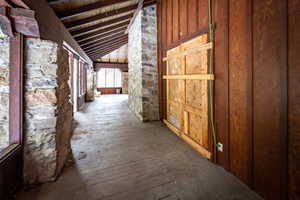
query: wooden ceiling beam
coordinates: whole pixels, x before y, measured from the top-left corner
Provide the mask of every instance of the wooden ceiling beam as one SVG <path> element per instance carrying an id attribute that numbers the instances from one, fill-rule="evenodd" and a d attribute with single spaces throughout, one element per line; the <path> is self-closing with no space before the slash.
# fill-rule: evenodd
<path id="1" fill-rule="evenodd" d="M 128 38 L 121 35 L 122 36 L 116 36 L 112 38 L 109 40 L 104 40 L 100 43 L 98 43 L 95 45 L 84 48 L 82 49 L 86 52 L 89 52 L 94 50 L 100 47 L 103 47 L 108 46 L 120 41 L 128 41 Z"/>
<path id="2" fill-rule="evenodd" d="M 47 2 L 51 5 L 62 4 L 60 3 L 70 2 L 70 0 L 47 0 Z"/>
<path id="3" fill-rule="evenodd" d="M 120 41 L 116 43 L 112 44 L 108 46 L 103 47 L 87 53 L 89 56 L 92 55 L 104 53 L 113 49 L 115 50 L 119 48 L 127 43 L 129 42 L 125 40 L 122 41 Z M 117 46 L 118 48 L 116 48 Z"/>
<path id="4" fill-rule="evenodd" d="M 95 21 L 109 17 L 116 15 L 117 15 L 131 11 L 135 10 L 137 7 L 136 3 L 135 5 L 132 5 L 118 9 L 113 10 L 103 13 L 90 17 L 85 18 L 83 19 L 70 22 L 68 22 L 64 23 L 65 27 L 68 29 L 74 28 L 78 26 L 84 25 Z"/>
<path id="5" fill-rule="evenodd" d="M 47 0 L 47 1 L 50 5 L 54 5 L 68 2 L 71 3 L 77 0 Z"/>
<path id="6" fill-rule="evenodd" d="M 101 51 L 92 53 L 93 54 L 88 54 L 88 56 L 93 57 L 95 57 L 96 55 L 97 59 L 98 59 L 104 56 L 109 54 L 114 51 L 118 49 L 127 43 L 125 42 L 121 43 L 119 43 L 113 46 L 111 46 L 111 47 Z"/>
<path id="7" fill-rule="evenodd" d="M 100 44 L 100 42 L 92 46 L 90 46 L 82 49 L 86 52 L 89 52 L 99 48 L 102 47 L 108 46 L 113 44 L 119 42 L 119 41 L 128 40 L 128 39 L 124 37 L 120 34 L 112 37 L 108 39 L 110 40 L 106 39 L 102 40 Z M 122 34 L 124 34 L 123 32 Z"/>
<path id="8" fill-rule="evenodd" d="M 98 46 L 108 42 L 108 40 L 104 38 L 103 40 L 96 42 L 88 44 L 85 44 L 81 45 L 81 46 L 83 50 L 87 50 L 96 46 Z M 115 34 L 117 35 L 110 37 L 116 39 L 121 38 L 128 39 L 128 35 L 123 33 L 119 34 Z M 114 39 L 109 39 L 112 40 Z"/>
<path id="9" fill-rule="evenodd" d="M 74 9 L 67 10 L 57 13 L 57 16 L 62 20 L 68 19 L 79 15 L 86 12 L 92 11 L 98 9 L 116 4 L 122 3 L 130 0 L 101 0 L 103 1 L 98 1 L 94 3 L 93 3 L 83 6 L 76 8 L 72 8 Z"/>
<path id="10" fill-rule="evenodd" d="M 129 41 L 123 40 L 120 41 L 113 44 L 111 44 L 108 46 L 102 46 L 101 48 L 95 49 L 94 50 L 87 53 L 89 55 L 93 55 L 105 52 L 112 49 L 115 49 L 115 47 L 121 45 L 122 47 L 122 45 L 127 43 Z"/>
<path id="11" fill-rule="evenodd" d="M 81 35 L 86 33 L 95 31 L 101 28 L 114 24 L 116 24 L 123 21 L 131 19 L 131 18 L 133 15 L 133 13 L 126 15 L 103 22 L 100 23 L 95 25 L 84 28 L 78 30 L 70 31 L 71 35 L 75 37 L 77 37 Z"/>
<path id="12" fill-rule="evenodd" d="M 85 34 L 77 37 L 75 38 L 78 42 L 90 39 L 91 38 L 93 38 L 97 36 L 104 35 L 104 33 L 115 31 L 122 27 L 124 27 L 128 26 L 129 22 L 130 21 L 126 21 L 124 22 L 123 22 L 119 24 L 112 26 L 106 27 L 108 28 L 101 29 L 97 31 L 90 33 Z"/>
<path id="13" fill-rule="evenodd" d="M 96 52 L 92 54 L 89 55 L 89 56 L 97 59 L 101 58 L 106 55 L 107 55 L 123 46 L 124 45 L 127 43 L 121 43 L 119 44 L 118 44 L 114 46 L 109 49 L 103 50 L 100 52 Z"/>
<path id="14" fill-rule="evenodd" d="M 145 0 L 144 3 L 143 7 L 146 8 L 144 7 L 148 7 L 157 3 L 157 0 Z"/>
<path id="15" fill-rule="evenodd" d="M 125 40 L 121 40 L 119 41 L 118 41 L 114 43 L 107 46 L 102 46 L 92 50 L 92 51 L 86 53 L 89 55 L 97 54 L 103 52 L 104 52 L 113 48 L 116 46 L 118 46 L 120 44 L 125 44 L 129 42 Z"/>
<path id="16" fill-rule="evenodd" d="M 106 51 L 107 52 L 102 52 L 101 54 L 97 54 L 99 55 L 95 58 L 98 59 L 100 56 L 100 58 L 111 53 L 116 50 L 123 46 L 125 44 L 121 44 L 111 49 Z"/>
<path id="17" fill-rule="evenodd" d="M 120 35 L 124 35 L 124 30 L 125 32 L 126 27 L 121 27 L 121 28 L 113 30 L 109 32 L 107 32 L 103 34 L 99 35 L 95 37 L 84 40 L 78 42 L 80 46 L 81 45 L 85 45 L 95 42 L 97 42 L 103 39 L 108 39 L 106 38 L 112 37 L 117 34 Z"/>

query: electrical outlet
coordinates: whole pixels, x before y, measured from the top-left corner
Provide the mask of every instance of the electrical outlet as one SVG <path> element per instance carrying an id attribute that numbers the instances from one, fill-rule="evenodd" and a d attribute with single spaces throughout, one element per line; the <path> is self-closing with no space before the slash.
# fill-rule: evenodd
<path id="1" fill-rule="evenodd" d="M 217 147 L 218 151 L 223 152 L 223 144 L 219 142 L 217 145 Z"/>

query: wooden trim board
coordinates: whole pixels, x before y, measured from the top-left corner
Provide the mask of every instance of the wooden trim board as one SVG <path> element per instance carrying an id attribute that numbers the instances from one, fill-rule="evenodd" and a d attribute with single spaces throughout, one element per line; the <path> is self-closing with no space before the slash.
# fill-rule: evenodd
<path id="1" fill-rule="evenodd" d="M 185 56 L 187 55 L 201 51 L 203 51 L 208 50 L 213 48 L 213 46 L 212 42 L 208 42 L 210 43 L 206 43 L 202 45 L 200 45 L 194 48 L 189 49 L 180 53 L 170 55 L 167 57 L 163 58 L 163 61 L 165 61 L 176 58 L 177 57 Z"/>
<path id="2" fill-rule="evenodd" d="M 202 74 L 198 75 L 167 75 L 163 76 L 163 79 L 167 79 L 167 80 L 171 79 L 175 80 L 173 79 L 187 80 L 185 79 L 194 80 L 215 80 L 214 74 Z"/>
<path id="3" fill-rule="evenodd" d="M 164 119 L 163 121 L 169 129 L 179 137 L 181 138 L 192 147 L 197 151 L 203 156 L 208 159 L 211 160 L 212 156 L 211 152 L 210 152 L 197 143 L 193 140 L 187 136 L 170 123 L 166 120 Z"/>

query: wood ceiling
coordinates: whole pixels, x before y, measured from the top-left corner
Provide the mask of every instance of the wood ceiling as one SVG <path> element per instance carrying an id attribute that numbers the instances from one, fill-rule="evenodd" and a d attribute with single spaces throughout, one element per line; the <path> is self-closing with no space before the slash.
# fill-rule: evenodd
<path id="1" fill-rule="evenodd" d="M 145 7 L 155 4 L 157 0 L 83 0 L 47 0 L 50 5 L 73 37 L 92 60 L 94 61 L 110 53 L 128 43 L 128 35 L 126 31 L 136 11 L 141 4 Z"/>

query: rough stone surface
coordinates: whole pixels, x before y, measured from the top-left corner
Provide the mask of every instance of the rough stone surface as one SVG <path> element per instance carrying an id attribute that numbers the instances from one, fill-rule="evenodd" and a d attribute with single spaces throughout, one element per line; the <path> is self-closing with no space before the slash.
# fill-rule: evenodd
<path id="1" fill-rule="evenodd" d="M 142 91 L 142 45 L 141 18 L 142 12 L 140 11 L 137 15 L 134 22 L 131 27 L 129 31 L 128 49 L 128 53 L 129 81 L 128 94 L 130 95 L 128 96 L 129 102 L 129 107 L 137 117 L 141 120 L 143 120 L 143 109 L 142 96 L 143 98 Z"/>
<path id="2" fill-rule="evenodd" d="M 94 80 L 95 72 L 92 70 L 94 69 L 88 69 L 87 72 L 87 87 L 86 100 L 89 101 L 93 101 L 94 99 L 94 91 L 96 87 L 95 86 L 95 78 Z"/>
<path id="3" fill-rule="evenodd" d="M 72 121 L 73 117 L 72 106 L 69 101 L 70 95 L 70 91 L 68 83 L 69 74 L 68 55 L 66 51 L 61 48 L 54 42 L 37 39 L 26 39 L 25 48 L 25 128 L 24 157 L 24 180 L 26 184 L 31 184 L 47 182 L 55 179 L 60 172 L 71 150 L 70 141 L 72 130 Z"/>
<path id="4" fill-rule="evenodd" d="M 58 111 L 57 112 L 56 135 L 56 140 L 58 152 L 56 175 L 58 175 L 61 171 L 70 155 L 71 151 L 71 140 L 73 129 L 73 106 L 70 102 L 70 97 L 71 93 L 70 88 L 68 83 L 70 74 L 69 67 L 69 57 L 68 52 L 61 48 L 60 48 L 58 52 L 58 70 L 57 75 L 58 87 L 56 91 L 57 101 L 58 101 L 57 106 Z"/>
<path id="5" fill-rule="evenodd" d="M 129 87 L 128 91 L 129 97 L 129 108 L 143 121 L 159 120 L 159 111 L 158 88 L 157 52 L 157 29 L 156 10 L 156 6 L 154 5 L 149 7 L 142 9 L 137 16 L 129 31 L 128 53 L 129 71 Z"/>
<path id="6" fill-rule="evenodd" d="M 128 72 L 122 72 L 122 93 L 124 94 L 128 94 Z"/>
<path id="7" fill-rule="evenodd" d="M 8 129 L 9 125 L 9 72 L 9 39 L 7 38 L 5 39 L 0 39 L 0 151 L 5 148 L 9 145 L 9 133 Z"/>

